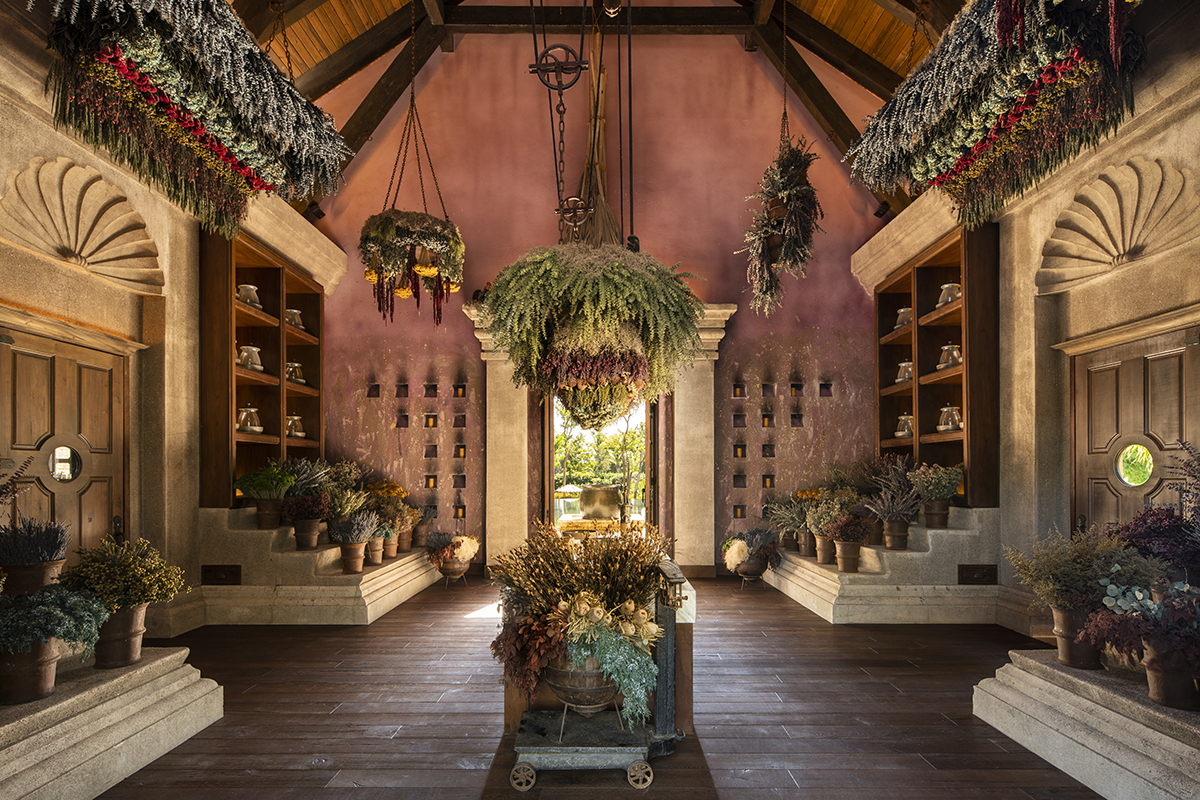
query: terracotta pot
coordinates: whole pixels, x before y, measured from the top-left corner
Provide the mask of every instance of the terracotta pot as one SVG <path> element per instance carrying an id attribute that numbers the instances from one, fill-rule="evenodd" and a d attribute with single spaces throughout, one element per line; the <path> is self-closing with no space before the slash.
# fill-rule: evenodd
<path id="1" fill-rule="evenodd" d="M 23 565 L 0 565 L 6 576 L 2 591 L 6 595 L 14 596 L 31 594 L 46 585 L 57 582 L 58 577 L 65 562 L 61 560 Z"/>
<path id="2" fill-rule="evenodd" d="M 468 569 L 471 562 L 458 560 L 444 560 L 438 571 L 450 581 L 463 577 Z"/>
<path id="3" fill-rule="evenodd" d="M 394 537 L 392 539 L 384 539 L 382 551 L 383 558 L 388 559 L 392 559 L 397 557 L 398 547 L 398 539 Z"/>
<path id="4" fill-rule="evenodd" d="M 427 538 L 430 525 L 430 522 L 426 521 L 418 524 L 413 528 L 412 535 L 412 545 L 415 547 L 426 547 L 427 543 Z"/>
<path id="5" fill-rule="evenodd" d="M 835 553 L 836 549 L 832 540 L 825 536 L 815 536 L 816 559 L 818 564 L 834 564 L 836 560 Z"/>
<path id="6" fill-rule="evenodd" d="M 799 532 L 797 537 L 799 554 L 802 557 L 816 557 L 816 540 L 813 534 L 807 530 Z"/>
<path id="7" fill-rule="evenodd" d="M 128 666 L 140 662 L 142 655 L 142 641 L 145 630 L 144 622 L 148 602 L 134 607 L 119 609 L 100 628 L 100 637 L 95 647 L 95 667 L 101 669 L 110 669 Z"/>
<path id="8" fill-rule="evenodd" d="M 886 520 L 884 536 L 886 542 L 885 547 L 889 550 L 906 550 L 909 527 L 909 522 L 906 520 Z"/>
<path id="9" fill-rule="evenodd" d="M 617 685 L 604 675 L 596 659 L 589 656 L 581 667 L 566 659 L 556 659 L 548 664 L 543 673 L 543 679 L 557 698 L 582 715 L 589 717 L 604 709 L 617 696 Z"/>
<path id="10" fill-rule="evenodd" d="M 48 696 L 55 691 L 56 666 L 59 656 L 56 639 L 51 638 L 44 644 L 35 643 L 29 653 L 0 653 L 0 705 L 12 705 L 34 701 Z"/>
<path id="11" fill-rule="evenodd" d="M 383 537 L 379 536 L 369 540 L 364 554 L 365 558 L 364 562 L 366 565 L 377 566 L 382 564 L 384 541 Z"/>
<path id="12" fill-rule="evenodd" d="M 1087 641 L 1076 643 L 1075 639 L 1086 622 L 1090 612 L 1085 609 L 1067 609 L 1052 608 L 1054 627 L 1053 632 L 1057 639 L 1058 651 L 1057 661 L 1063 665 L 1079 669 L 1097 670 L 1102 668 L 1100 649 L 1093 646 Z"/>
<path id="13" fill-rule="evenodd" d="M 320 533 L 319 528 L 321 519 L 315 519 L 313 520 L 297 520 L 293 522 L 294 530 L 294 535 L 296 540 L 297 550 L 316 550 Z"/>
<path id="14" fill-rule="evenodd" d="M 280 527 L 281 521 L 281 514 L 282 498 L 258 498 L 256 502 L 257 508 L 257 527 L 261 530 Z"/>
<path id="15" fill-rule="evenodd" d="M 406 553 L 411 551 L 413 546 L 413 534 L 412 530 L 402 532 L 398 533 L 397 542 L 397 551 L 400 553 Z"/>
<path id="16" fill-rule="evenodd" d="M 793 552 L 798 552 L 800 548 L 797 538 L 800 534 L 794 534 L 789 536 L 782 536 L 783 546 L 786 551 Z"/>
<path id="17" fill-rule="evenodd" d="M 1142 642 L 1145 649 L 1144 663 L 1146 671 L 1149 698 L 1155 703 L 1172 708 L 1191 711 L 1200 710 L 1200 692 L 1197 688 L 1197 681 L 1192 677 L 1186 657 L 1182 653 L 1172 650 L 1161 650 L 1157 648 L 1155 640 L 1143 638 Z"/>
<path id="18" fill-rule="evenodd" d="M 862 542 L 851 542 L 835 541 L 836 560 L 839 572 L 848 573 L 857 573 L 859 564 L 860 554 Z"/>
<path id="19" fill-rule="evenodd" d="M 949 499 L 925 501 L 923 508 L 925 520 L 925 526 L 929 528 L 945 528 L 948 526 L 949 506 Z"/>
<path id="20" fill-rule="evenodd" d="M 752 554 L 752 555 L 742 562 L 735 566 L 734 572 L 746 581 L 755 581 L 759 580 L 767 568 L 766 556 L 761 553 Z"/>
<path id="21" fill-rule="evenodd" d="M 355 543 L 353 544 L 341 544 L 341 557 L 343 565 L 343 574 L 354 574 L 361 573 L 363 569 L 364 553 L 366 547 L 366 543 Z"/>
<path id="22" fill-rule="evenodd" d="M 878 546 L 884 544 L 884 524 L 883 520 L 875 519 L 872 524 L 871 530 L 866 540 L 862 544 L 868 546 Z"/>

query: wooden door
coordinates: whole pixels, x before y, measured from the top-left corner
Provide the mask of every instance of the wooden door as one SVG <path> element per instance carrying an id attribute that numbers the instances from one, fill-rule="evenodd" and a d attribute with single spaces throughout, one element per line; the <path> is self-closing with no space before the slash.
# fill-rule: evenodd
<path id="1" fill-rule="evenodd" d="M 114 516 L 125 516 L 126 478 L 126 421 L 125 414 L 126 368 L 125 357 L 0 327 L 0 457 L 7 473 L 31 456 L 33 460 L 21 481 L 30 487 L 16 500 L 16 508 L 24 515 L 70 523 L 72 540 L 67 562 L 76 562 L 75 548 L 96 545 L 110 530 Z"/>
<path id="2" fill-rule="evenodd" d="M 1200 442 L 1200 346 L 1187 343 L 1196 341 L 1196 331 L 1179 331 L 1075 357 L 1073 373 L 1075 465 L 1073 515 L 1086 517 L 1087 525 L 1127 522 L 1146 504 L 1178 504 L 1178 495 L 1167 480 L 1178 440 Z M 1130 469 L 1131 461 L 1121 461 L 1124 452 L 1139 445 L 1149 452 L 1152 465 L 1147 474 Z"/>

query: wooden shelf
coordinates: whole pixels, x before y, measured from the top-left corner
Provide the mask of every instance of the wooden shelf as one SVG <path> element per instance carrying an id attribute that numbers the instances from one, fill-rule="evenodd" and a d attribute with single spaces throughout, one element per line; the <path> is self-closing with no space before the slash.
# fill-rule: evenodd
<path id="1" fill-rule="evenodd" d="M 911 322 L 895 330 L 880 338 L 880 345 L 912 344 L 914 327 Z"/>
<path id="2" fill-rule="evenodd" d="M 959 298 L 924 315 L 918 320 L 918 324 L 924 327 L 961 326 L 963 319 L 963 297 Z"/>
<path id="3" fill-rule="evenodd" d="M 287 342 L 290 344 L 298 344 L 317 345 L 320 341 L 317 336 L 288 324 L 285 324 Z"/>
<path id="4" fill-rule="evenodd" d="M 307 438 L 298 438 L 290 436 L 286 438 L 287 447 L 291 448 L 293 447 L 316 448 L 320 447 L 320 442 Z"/>
<path id="5" fill-rule="evenodd" d="M 277 435 L 251 433 L 247 432 L 235 431 L 235 440 L 240 443 L 255 444 L 278 445 L 281 438 Z"/>
<path id="6" fill-rule="evenodd" d="M 278 327 L 279 319 L 240 300 L 233 299 L 234 304 L 236 325 L 240 327 Z"/>
<path id="7" fill-rule="evenodd" d="M 318 389 L 306 384 L 300 384 L 290 381 L 286 381 L 286 391 L 289 396 L 302 396 L 319 397 L 321 393 Z"/>
<path id="8" fill-rule="evenodd" d="M 887 448 L 899 448 L 903 447 L 907 448 L 911 448 L 915 441 L 915 437 L 906 437 L 902 438 L 894 438 L 882 439 L 880 442 L 880 447 Z"/>
<path id="9" fill-rule="evenodd" d="M 882 396 L 911 396 L 913 392 L 913 384 L 912 379 L 899 384 L 892 384 L 881 389 L 879 393 Z"/>
<path id="10" fill-rule="evenodd" d="M 254 384 L 265 385 L 279 385 L 279 377 L 240 366 L 235 366 L 234 371 L 236 383 L 240 385 Z"/>
<path id="11" fill-rule="evenodd" d="M 920 376 L 919 381 L 921 385 L 944 384 L 962 384 L 965 372 L 965 367 L 964 362 L 960 364 L 926 374 Z"/>
<path id="12" fill-rule="evenodd" d="M 931 444 L 947 442 L 961 442 L 964 438 L 965 432 L 962 430 L 947 432 L 938 432 L 930 434 L 921 434 L 920 439 L 921 444 Z"/>

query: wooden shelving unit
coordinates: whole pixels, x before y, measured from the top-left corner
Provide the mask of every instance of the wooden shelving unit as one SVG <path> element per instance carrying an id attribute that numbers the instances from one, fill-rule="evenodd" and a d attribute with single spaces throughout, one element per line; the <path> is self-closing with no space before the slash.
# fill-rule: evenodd
<path id="1" fill-rule="evenodd" d="M 308 275 L 260 243 L 244 234 L 232 242 L 207 233 L 202 239 L 201 334 L 201 507 L 231 507 L 241 503 L 232 485 L 238 476 L 262 466 L 271 458 L 324 457 L 324 411 L 322 390 L 324 290 Z M 237 409 L 248 405 L 256 407 L 264 430 L 261 434 L 236 430 Z M 237 349 L 244 344 L 259 347 L 263 372 L 236 366 Z M 261 310 L 236 299 L 238 285 L 248 283 L 257 286 Z M 287 414 L 300 414 L 306 438 L 286 437 L 285 426 Z M 286 362 L 301 363 L 305 384 L 283 379 Z M 299 309 L 304 331 L 284 321 L 286 309 Z"/>
<path id="2" fill-rule="evenodd" d="M 879 452 L 907 454 L 916 461 L 951 465 L 962 462 L 965 468 L 964 489 L 955 502 L 972 507 L 998 506 L 999 389 L 998 384 L 999 238 L 996 224 L 987 224 L 974 231 L 955 231 L 895 271 L 875 288 L 875 304 L 878 344 L 876 351 L 876 439 Z M 936 431 L 942 406 L 959 406 L 963 420 L 963 430 L 944 432 Z M 937 370 L 943 344 L 960 344 L 964 361 L 959 365 Z M 963 297 L 937 307 L 942 284 L 961 283 Z M 916 433 L 913 437 L 895 438 L 900 414 L 913 414 Z M 914 379 L 895 384 L 900 362 L 912 360 Z M 914 322 L 895 328 L 899 308 L 912 307 Z"/>

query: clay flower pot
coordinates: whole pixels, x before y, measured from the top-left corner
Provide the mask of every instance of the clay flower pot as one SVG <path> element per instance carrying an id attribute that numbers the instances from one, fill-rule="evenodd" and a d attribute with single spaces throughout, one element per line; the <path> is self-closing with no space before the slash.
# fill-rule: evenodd
<path id="1" fill-rule="evenodd" d="M 412 535 L 412 545 L 415 547 L 425 547 L 427 543 L 427 538 L 430 522 L 426 521 L 418 524 L 413 528 Z"/>
<path id="2" fill-rule="evenodd" d="M 858 568 L 862 543 L 854 541 L 834 541 L 838 572 L 849 573 L 858 573 Z"/>
<path id="3" fill-rule="evenodd" d="M 58 577 L 65 562 L 64 558 L 63 560 L 20 565 L 0 565 L 6 577 L 1 593 L 11 596 L 31 594 L 46 585 L 57 582 Z"/>
<path id="4" fill-rule="evenodd" d="M 296 540 L 297 550 L 316 550 L 319 536 L 320 518 L 312 520 L 297 520 L 293 522 L 294 528 L 294 535 Z"/>
<path id="5" fill-rule="evenodd" d="M 818 564 L 834 564 L 836 560 L 835 554 L 836 550 L 834 543 L 828 536 L 815 536 L 816 544 L 816 558 Z"/>
<path id="6" fill-rule="evenodd" d="M 1075 641 L 1080 631 L 1085 624 L 1090 612 L 1086 609 L 1069 609 L 1051 608 L 1054 624 L 1053 632 L 1057 640 L 1058 652 L 1057 661 L 1063 665 L 1079 669 L 1097 670 L 1102 668 L 1100 649 L 1093 646 L 1087 641 L 1079 642 Z"/>
<path id="7" fill-rule="evenodd" d="M 366 565 L 377 566 L 381 565 L 382 561 L 384 541 L 383 537 L 377 537 L 370 539 L 364 553 L 365 558 L 364 562 Z"/>
<path id="8" fill-rule="evenodd" d="M 262 530 L 280 527 L 282 498 L 257 498 L 256 503 L 256 514 L 257 528 Z"/>
<path id="9" fill-rule="evenodd" d="M 862 544 L 869 546 L 878 546 L 884 544 L 884 530 L 885 526 L 883 520 L 875 519 L 868 537 Z"/>
<path id="10" fill-rule="evenodd" d="M 60 657 L 56 638 L 50 638 L 47 642 L 34 644 L 29 653 L 0 653 L 0 705 L 12 705 L 30 702 L 49 696 L 55 690 L 56 666 Z"/>
<path id="11" fill-rule="evenodd" d="M 397 539 L 397 553 L 406 553 L 412 551 L 413 541 L 413 534 L 412 530 L 407 530 L 409 531 L 399 532 Z"/>
<path id="12" fill-rule="evenodd" d="M 145 631 L 144 621 L 148 602 L 134 607 L 119 609 L 100 627 L 100 637 L 95 647 L 95 667 L 101 669 L 110 669 L 128 666 L 140 662 L 142 655 L 142 642 Z"/>
<path id="13" fill-rule="evenodd" d="M 926 528 L 945 528 L 948 526 L 949 506 L 949 499 L 927 500 L 923 507 Z"/>
<path id="14" fill-rule="evenodd" d="M 906 550 L 909 531 L 909 522 L 906 520 L 886 520 L 884 535 L 886 549 L 891 550 Z"/>
<path id="15" fill-rule="evenodd" d="M 353 543 L 351 544 L 341 544 L 341 557 L 343 565 L 343 574 L 354 574 L 361 573 L 363 569 L 364 553 L 366 547 L 366 543 Z"/>
<path id="16" fill-rule="evenodd" d="M 800 548 L 797 538 L 800 534 L 796 536 L 782 536 L 784 549 L 790 552 L 798 552 Z"/>
<path id="17" fill-rule="evenodd" d="M 398 547 L 398 542 L 397 538 L 392 538 L 390 539 L 385 539 L 383 543 L 382 552 L 383 558 L 388 559 L 392 559 L 397 557 Z"/>
<path id="18" fill-rule="evenodd" d="M 1153 639 L 1143 638 L 1142 642 L 1145 649 L 1144 665 L 1146 670 L 1149 698 L 1155 703 L 1172 708 L 1190 711 L 1200 710 L 1200 695 L 1196 680 L 1192 677 L 1187 659 L 1182 653 L 1172 650 L 1159 649 Z"/>
<path id="19" fill-rule="evenodd" d="M 810 532 L 806 530 L 798 533 L 797 539 L 799 555 L 802 557 L 814 557 L 817 555 L 816 550 L 816 537 Z"/>

